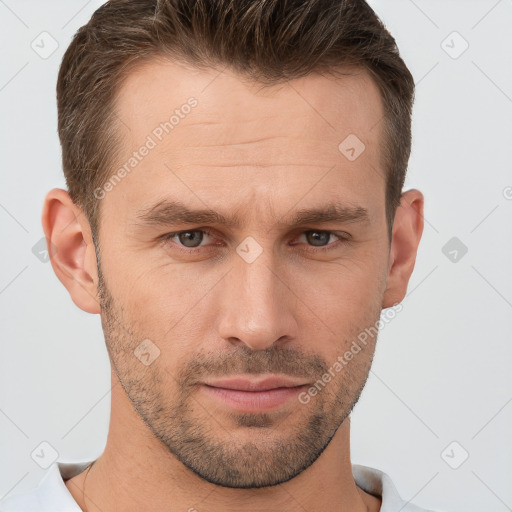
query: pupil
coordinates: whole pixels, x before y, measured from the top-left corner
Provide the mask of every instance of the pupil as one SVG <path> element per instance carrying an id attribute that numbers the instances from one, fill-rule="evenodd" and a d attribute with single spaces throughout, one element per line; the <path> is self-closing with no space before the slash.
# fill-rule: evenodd
<path id="1" fill-rule="evenodd" d="M 190 232 L 183 232 L 178 235 L 180 242 L 187 247 L 197 247 L 201 242 L 203 237 L 203 233 L 199 231 L 194 231 Z"/>
<path id="2" fill-rule="evenodd" d="M 312 242 L 312 245 L 321 246 L 321 245 L 325 245 L 329 242 L 330 233 L 326 232 L 314 232 L 312 231 L 307 233 L 308 242 Z"/>

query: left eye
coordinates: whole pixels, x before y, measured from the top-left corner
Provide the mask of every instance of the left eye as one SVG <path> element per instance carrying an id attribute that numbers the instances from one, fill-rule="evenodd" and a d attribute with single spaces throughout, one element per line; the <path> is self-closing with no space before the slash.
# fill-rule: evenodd
<path id="1" fill-rule="evenodd" d="M 329 245 L 329 241 L 331 236 L 341 238 L 331 232 L 327 231 L 311 231 L 307 231 L 301 234 L 301 237 L 304 236 L 307 243 L 311 244 L 312 246 L 321 247 Z"/>

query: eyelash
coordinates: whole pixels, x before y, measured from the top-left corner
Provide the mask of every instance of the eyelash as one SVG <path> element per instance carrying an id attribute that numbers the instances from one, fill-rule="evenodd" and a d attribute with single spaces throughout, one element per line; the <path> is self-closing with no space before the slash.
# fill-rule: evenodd
<path id="1" fill-rule="evenodd" d="M 163 244 L 168 242 L 177 235 L 189 232 L 202 232 L 213 237 L 214 235 L 212 231 L 208 229 L 195 229 L 191 230 L 185 230 L 168 233 L 160 237 Z M 347 233 L 334 233 L 333 231 L 323 230 L 318 230 L 310 229 L 312 230 L 307 230 L 300 233 L 301 235 L 307 233 L 315 232 L 320 233 L 327 233 L 336 236 L 339 240 L 336 242 L 345 243 L 350 242 L 351 236 Z M 322 247 L 309 246 L 308 252 L 309 251 L 317 253 L 322 253 L 333 249 L 333 246 L 340 245 L 334 242 Z M 205 245 L 193 248 L 187 248 L 181 245 L 177 244 L 179 250 L 188 253 L 196 252 L 202 249 L 206 249 Z"/>

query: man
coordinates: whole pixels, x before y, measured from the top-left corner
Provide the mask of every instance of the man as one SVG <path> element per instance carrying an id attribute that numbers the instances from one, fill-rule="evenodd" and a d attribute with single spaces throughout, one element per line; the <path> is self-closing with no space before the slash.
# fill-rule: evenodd
<path id="1" fill-rule="evenodd" d="M 386 473 L 350 462 L 350 413 L 360 396 L 372 364 L 381 310 L 397 305 L 405 296 L 423 229 L 423 195 L 417 190 L 402 191 L 409 154 L 414 82 L 391 37 L 369 6 L 361 0 L 340 0 L 336 2 L 229 0 L 110 0 L 76 34 L 62 61 L 57 88 L 59 133 L 68 190 L 53 189 L 46 196 L 42 220 L 54 271 L 80 309 L 100 315 L 112 368 L 111 418 L 106 447 L 99 459 L 72 464 L 54 463 L 36 491 L 6 500 L 0 510 L 133 511 L 374 511 L 423 510 L 402 500 Z"/>

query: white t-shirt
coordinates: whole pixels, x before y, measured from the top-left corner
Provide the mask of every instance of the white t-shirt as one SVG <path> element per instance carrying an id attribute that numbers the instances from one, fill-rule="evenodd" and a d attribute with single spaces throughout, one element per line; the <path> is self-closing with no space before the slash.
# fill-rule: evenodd
<path id="1" fill-rule="evenodd" d="M 93 461 L 82 461 L 69 463 L 61 462 L 54 462 L 47 470 L 46 474 L 36 488 L 30 491 L 7 497 L 0 501 L 0 512 L 82 512 L 64 483 L 68 479 L 82 472 Z M 365 491 L 382 499 L 381 512 L 433 512 L 408 503 L 401 498 L 389 476 L 380 470 L 357 464 L 352 464 L 352 472 L 357 486 Z"/>

